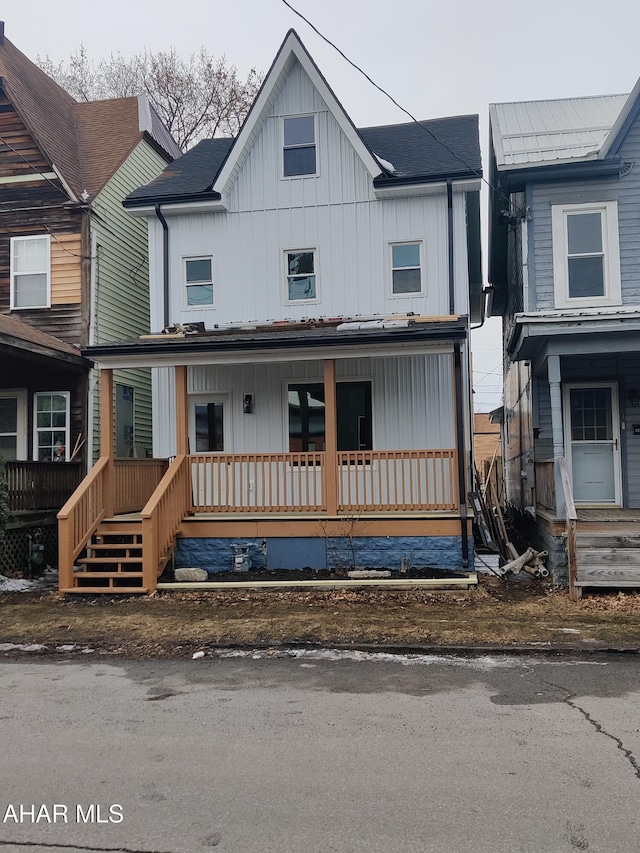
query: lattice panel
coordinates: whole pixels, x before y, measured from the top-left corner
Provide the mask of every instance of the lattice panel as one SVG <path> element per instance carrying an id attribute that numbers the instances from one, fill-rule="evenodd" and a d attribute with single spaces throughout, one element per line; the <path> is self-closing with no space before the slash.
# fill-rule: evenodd
<path id="1" fill-rule="evenodd" d="M 58 536 L 57 523 L 42 525 L 35 525 L 27 527 L 15 528 L 7 530 L 3 549 L 0 555 L 0 572 L 9 577 L 16 577 L 29 576 L 30 572 L 29 559 L 29 535 L 35 536 L 37 531 L 41 531 L 40 542 L 44 544 L 45 565 L 57 566 L 58 558 Z"/>

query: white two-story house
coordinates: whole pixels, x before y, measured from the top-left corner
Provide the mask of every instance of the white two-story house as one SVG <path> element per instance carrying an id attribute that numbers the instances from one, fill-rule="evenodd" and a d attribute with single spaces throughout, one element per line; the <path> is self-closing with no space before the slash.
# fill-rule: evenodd
<path id="1" fill-rule="evenodd" d="M 121 588 L 151 590 L 171 553 L 176 566 L 201 567 L 211 574 L 232 568 L 233 546 L 257 542 L 252 559 L 270 569 L 337 568 L 336 561 L 398 571 L 401 565 L 472 571 L 473 545 L 466 503 L 471 463 L 469 328 L 482 314 L 479 209 L 481 166 L 476 115 L 357 129 L 294 31 L 288 32 L 238 137 L 202 141 L 151 183 L 131 194 L 124 204 L 132 215 L 146 218 L 149 227 L 152 336 L 87 349 L 103 373 L 103 453 L 89 483 L 77 493 L 60 522 L 73 530 L 61 572 L 61 588 L 73 591 Z M 114 460 L 109 403 L 112 371 L 123 366 L 153 367 L 154 457 L 171 460 L 159 485 L 138 476 L 136 460 Z M 128 510 L 140 511 L 134 561 L 100 565 L 93 550 L 75 574 L 69 567 L 109 518 Z M 101 495 L 97 511 L 85 512 L 90 489 Z"/>
<path id="2" fill-rule="evenodd" d="M 569 582 L 576 597 L 584 586 L 640 586 L 640 341 L 640 83 L 631 94 L 491 105 L 490 109 L 492 185 L 489 279 L 495 289 L 494 310 L 504 316 L 505 383 L 504 432 L 507 497 L 539 544 L 547 549 L 557 582 Z"/>

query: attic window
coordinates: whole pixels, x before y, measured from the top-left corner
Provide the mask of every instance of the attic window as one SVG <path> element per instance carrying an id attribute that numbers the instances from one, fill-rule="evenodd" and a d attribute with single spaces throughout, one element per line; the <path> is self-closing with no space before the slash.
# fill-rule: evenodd
<path id="1" fill-rule="evenodd" d="M 315 119 L 313 115 L 291 117 L 283 119 L 283 177 L 292 177 L 317 174 L 316 163 L 316 142 Z"/>

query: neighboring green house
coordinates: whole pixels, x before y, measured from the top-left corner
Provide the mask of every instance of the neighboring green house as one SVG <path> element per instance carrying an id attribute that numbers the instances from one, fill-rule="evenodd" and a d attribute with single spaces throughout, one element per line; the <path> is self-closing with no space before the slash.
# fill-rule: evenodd
<path id="1" fill-rule="evenodd" d="M 99 448 L 95 436 L 99 434 L 99 387 L 90 363 L 79 354 L 83 347 L 141 335 L 149 330 L 147 223 L 128 215 L 121 203 L 134 189 L 156 177 L 181 152 L 144 96 L 79 103 L 24 55 L 4 36 L 4 25 L 0 21 L 0 322 L 0 404 L 0 453 L 6 461 L 17 538 L 4 562 L 22 564 L 30 528 L 55 527 L 55 514 L 72 484 L 69 467 L 47 465 L 51 462 L 75 462 L 81 473 L 91 467 Z M 151 396 L 149 372 L 132 369 L 115 375 L 114 415 L 117 426 L 114 449 L 117 456 L 144 456 L 151 447 Z M 54 533 L 50 533 L 47 560 L 55 562 Z"/>

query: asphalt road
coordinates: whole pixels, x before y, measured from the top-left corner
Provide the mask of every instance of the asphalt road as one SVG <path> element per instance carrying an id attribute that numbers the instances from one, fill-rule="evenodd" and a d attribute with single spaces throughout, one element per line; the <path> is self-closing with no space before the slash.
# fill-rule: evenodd
<path id="1" fill-rule="evenodd" d="M 0 853 L 84 851 L 143 851 L 147 853 L 204 853 L 213 849 L 238 853 L 459 853 L 560 853 L 583 850 L 592 853 L 635 853 L 640 850 L 640 658 L 633 655 L 574 659 L 531 657 L 372 659 L 283 658 L 263 653 L 258 657 L 142 662 L 79 657 L 55 660 L 3 659 L 0 665 Z"/>

